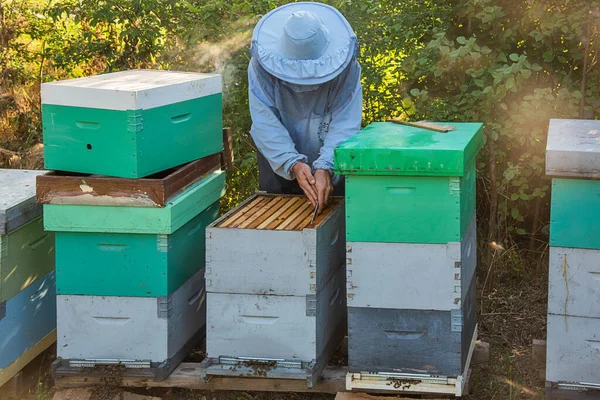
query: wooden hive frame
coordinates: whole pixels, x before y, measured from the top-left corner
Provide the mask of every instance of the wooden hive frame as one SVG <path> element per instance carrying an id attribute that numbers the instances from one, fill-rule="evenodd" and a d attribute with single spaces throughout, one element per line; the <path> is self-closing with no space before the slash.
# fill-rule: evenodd
<path id="1" fill-rule="evenodd" d="M 311 225 L 311 220 L 314 212 L 314 208 L 310 201 L 303 195 L 276 195 L 259 192 L 213 223 L 211 227 L 266 230 L 300 231 L 306 228 L 314 228 L 320 226 L 335 209 L 335 206 L 343 202 L 343 197 L 331 197 L 328 206 L 317 216 Z"/>

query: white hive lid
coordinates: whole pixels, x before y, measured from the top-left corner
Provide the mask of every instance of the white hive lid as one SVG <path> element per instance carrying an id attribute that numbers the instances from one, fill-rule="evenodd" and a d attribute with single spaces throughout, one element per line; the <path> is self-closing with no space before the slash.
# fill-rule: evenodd
<path id="1" fill-rule="evenodd" d="M 546 152 L 546 174 L 552 176 L 600 178 L 600 121 L 592 120 L 550 119 Z"/>
<path id="2" fill-rule="evenodd" d="M 4 169 L 0 169 L 0 235 L 8 233 L 42 215 L 42 206 L 36 203 L 36 176 L 44 174 L 48 171 L 34 170 Z"/>
<path id="3" fill-rule="evenodd" d="M 42 84 L 41 95 L 43 104 L 115 110 L 130 110 L 149 109 L 215 94 L 222 92 L 222 83 L 220 74 L 210 74 L 152 70 L 131 70 L 82 78 L 59 81 Z"/>

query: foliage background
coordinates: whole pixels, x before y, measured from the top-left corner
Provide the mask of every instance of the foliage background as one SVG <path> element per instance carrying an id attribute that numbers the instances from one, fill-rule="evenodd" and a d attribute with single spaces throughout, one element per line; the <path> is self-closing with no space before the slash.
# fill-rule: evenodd
<path id="1" fill-rule="evenodd" d="M 393 117 L 442 121 L 484 121 L 488 142 L 479 159 L 479 215 L 487 217 L 489 237 L 507 240 L 508 235 L 529 237 L 532 249 L 542 244 L 547 233 L 549 180 L 544 177 L 544 148 L 549 118 L 597 118 L 600 87 L 599 69 L 595 68 L 598 52 L 598 9 L 591 1 L 469 0 L 440 1 L 396 0 L 328 1 L 341 10 L 352 24 L 360 40 L 364 90 L 364 124 Z M 41 140 L 39 83 L 131 68 L 154 68 L 222 72 L 225 84 L 224 120 L 234 130 L 236 158 L 235 171 L 230 175 L 224 207 L 230 208 L 256 188 L 257 176 L 252 140 L 248 136 L 250 124 L 246 93 L 251 29 L 261 15 L 286 1 L 164 0 L 28 0 L 0 1 L 0 145 L 13 160 Z"/>

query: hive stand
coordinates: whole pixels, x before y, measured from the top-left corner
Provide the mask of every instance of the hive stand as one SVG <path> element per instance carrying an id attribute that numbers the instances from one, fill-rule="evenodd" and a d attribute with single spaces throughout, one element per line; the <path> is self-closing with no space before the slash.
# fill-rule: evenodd
<path id="1" fill-rule="evenodd" d="M 411 393 L 416 393 L 453 395 L 459 397 L 468 394 L 468 387 L 470 375 L 469 367 L 476 346 L 477 330 L 476 326 L 467 359 L 466 367 L 462 375 L 455 377 L 439 376 L 423 374 L 381 373 L 348 373 L 346 376 L 346 389 L 349 391 L 389 391 Z"/>

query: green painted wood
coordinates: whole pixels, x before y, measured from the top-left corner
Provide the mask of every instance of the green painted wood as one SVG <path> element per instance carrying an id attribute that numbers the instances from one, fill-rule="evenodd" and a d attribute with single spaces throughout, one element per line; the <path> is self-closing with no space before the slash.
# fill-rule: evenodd
<path id="1" fill-rule="evenodd" d="M 225 186 L 225 171 L 217 171 L 192 185 L 170 201 L 164 208 L 111 206 L 100 206 L 60 205 L 44 204 L 44 222 L 46 230 L 55 231 L 108 233 L 137 233 L 160 234 L 172 234 L 200 212 L 217 201 L 224 194 Z"/>
<path id="2" fill-rule="evenodd" d="M 170 235 L 56 232 L 56 263 L 57 293 L 63 295 L 72 295 L 142 297 L 157 297 L 170 295 L 201 269 L 205 267 L 205 237 L 206 227 L 219 217 L 219 204 L 216 202 Z"/>
<path id="3" fill-rule="evenodd" d="M 44 232 L 42 217 L 38 218 L 5 235 L 0 235 L 0 303 L 9 300 L 54 269 L 55 262 L 54 257 L 54 234 L 50 232 Z"/>
<path id="4" fill-rule="evenodd" d="M 475 210 L 476 180 L 475 162 L 473 159 L 462 177 L 371 176 L 353 175 L 346 175 L 346 222 L 347 242 L 377 242 L 434 243 L 445 244 L 449 242 L 460 242 Z"/>
<path id="5" fill-rule="evenodd" d="M 222 151 L 222 95 L 219 93 L 208 96 L 145 110 L 132 110 L 122 111 L 43 104 L 42 113 L 45 165 L 47 169 L 130 178 L 140 178 Z"/>
<path id="6" fill-rule="evenodd" d="M 600 180 L 559 179 L 557 178 L 552 180 L 550 236 L 550 246 L 595 249 L 600 249 Z"/>
<path id="7" fill-rule="evenodd" d="M 462 176 L 481 148 L 483 141 L 483 123 L 451 123 L 457 130 L 443 133 L 391 123 L 377 122 L 369 125 L 358 134 L 347 140 L 335 149 L 335 164 L 336 172 L 345 175 L 397 175 L 420 176 Z"/>

